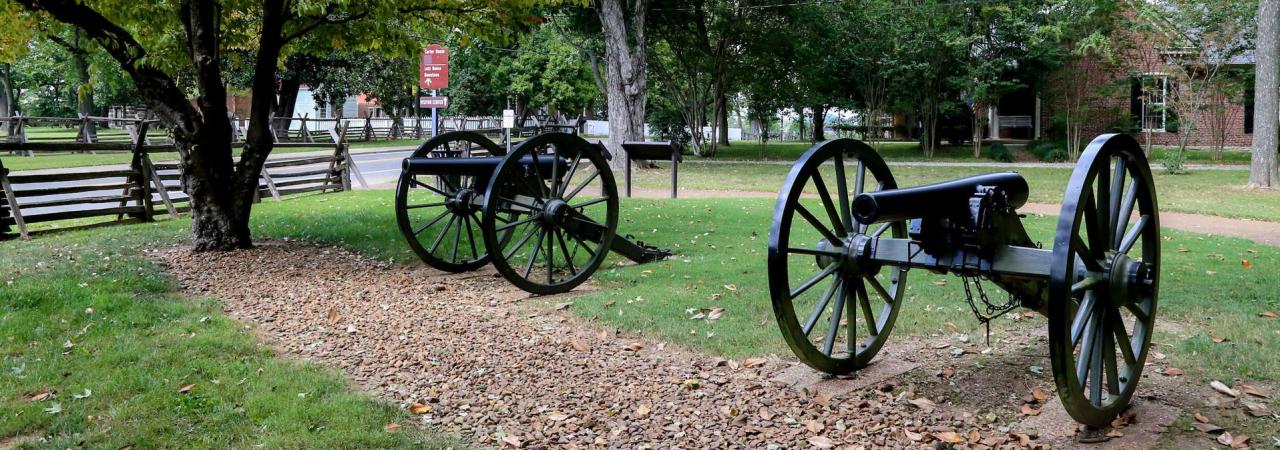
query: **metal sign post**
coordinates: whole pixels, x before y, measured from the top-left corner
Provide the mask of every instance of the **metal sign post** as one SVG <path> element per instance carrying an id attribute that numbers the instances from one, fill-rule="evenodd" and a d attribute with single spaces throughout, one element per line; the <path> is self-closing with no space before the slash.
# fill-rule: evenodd
<path id="1" fill-rule="evenodd" d="M 515 112 L 511 109 L 503 109 L 503 119 L 502 124 L 505 131 L 507 152 L 510 153 L 511 149 L 511 129 L 514 128 L 515 122 Z"/>

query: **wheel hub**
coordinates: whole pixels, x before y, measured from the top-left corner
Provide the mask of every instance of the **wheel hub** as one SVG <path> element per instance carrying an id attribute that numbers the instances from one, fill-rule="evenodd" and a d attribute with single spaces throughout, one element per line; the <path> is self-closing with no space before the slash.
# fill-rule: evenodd
<path id="1" fill-rule="evenodd" d="M 456 215 L 473 215 L 481 209 L 476 204 L 475 200 L 479 193 L 473 189 L 463 188 L 454 193 L 450 198 L 446 199 L 445 206 L 449 211 Z"/>
<path id="2" fill-rule="evenodd" d="M 1107 278 L 1111 303 L 1117 307 L 1124 306 L 1146 296 L 1150 291 L 1153 284 L 1152 272 L 1149 266 L 1141 261 L 1133 259 L 1123 254 L 1112 252 L 1107 259 L 1107 263 L 1104 267 L 1109 275 Z"/>
<path id="3" fill-rule="evenodd" d="M 846 237 L 838 247 L 826 239 L 820 239 L 814 249 L 821 253 L 817 258 L 817 264 L 821 267 L 825 268 L 833 264 L 840 264 L 840 271 L 849 276 L 858 277 L 875 275 L 882 266 L 870 259 L 872 237 L 855 233 Z M 839 257 L 833 254 L 839 252 Z"/>
<path id="4" fill-rule="evenodd" d="M 556 199 L 552 199 L 542 205 L 541 219 L 546 225 L 552 228 L 557 228 L 562 226 L 568 219 L 570 212 L 570 208 L 568 204 L 562 200 Z"/>

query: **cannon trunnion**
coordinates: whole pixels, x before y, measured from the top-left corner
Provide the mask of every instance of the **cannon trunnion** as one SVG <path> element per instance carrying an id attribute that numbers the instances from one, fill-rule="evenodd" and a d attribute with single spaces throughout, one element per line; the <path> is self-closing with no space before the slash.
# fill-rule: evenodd
<path id="1" fill-rule="evenodd" d="M 859 141 L 843 139 L 815 144 L 795 163 L 778 197 L 770 235 L 768 261 L 771 301 L 783 338 L 802 361 L 816 369 L 835 374 L 852 372 L 868 365 L 887 340 L 906 297 L 907 275 L 911 268 L 959 276 L 971 310 L 984 324 L 1015 307 L 1028 307 L 1048 317 L 1049 347 L 1059 397 L 1072 418 L 1091 426 L 1106 425 L 1128 405 L 1140 378 L 1151 341 L 1159 289 L 1160 243 L 1157 205 L 1149 165 L 1137 141 L 1126 135 L 1103 135 L 1094 140 L 1079 160 L 1067 187 L 1051 251 L 1030 238 L 1017 211 L 1029 199 L 1028 183 L 1015 172 L 986 174 L 912 188 L 898 188 L 887 165 L 874 150 Z M 982 284 L 994 284 L 1008 293 L 1008 300 L 993 300 Z"/>
<path id="2" fill-rule="evenodd" d="M 616 236 L 618 213 L 618 198 L 612 172 L 601 149 L 573 135 L 558 133 L 541 134 L 520 143 L 508 154 L 484 136 L 460 130 L 432 138 L 404 160 L 396 197 L 397 224 L 412 250 L 427 264 L 444 271 L 459 272 L 473 270 L 490 263 L 510 282 L 533 294 L 552 294 L 566 292 L 586 281 L 612 251 L 637 262 L 646 262 L 670 256 L 671 252 Z"/>

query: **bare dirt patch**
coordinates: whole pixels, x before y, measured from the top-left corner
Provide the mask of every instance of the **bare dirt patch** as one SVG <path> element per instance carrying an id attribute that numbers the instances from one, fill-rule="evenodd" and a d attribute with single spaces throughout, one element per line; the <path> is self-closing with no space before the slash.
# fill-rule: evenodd
<path id="1" fill-rule="evenodd" d="M 681 347 L 608 330 L 555 307 L 565 299 L 533 301 L 492 273 L 446 274 L 423 267 L 395 266 L 340 249 L 266 243 L 253 250 L 201 255 L 180 248 L 158 253 L 188 294 L 219 298 L 228 314 L 257 326 L 255 331 L 281 352 L 340 369 L 363 388 L 414 410 L 423 424 L 466 436 L 481 446 L 553 447 L 834 448 L 897 448 L 951 444 L 976 448 L 1036 446 L 1061 442 L 1043 431 L 1019 429 L 1018 398 L 1034 387 L 1052 387 L 1052 376 L 1031 374 L 1025 368 L 1046 353 L 1034 332 L 996 345 L 993 353 L 976 341 L 952 342 L 951 336 L 902 337 L 886 349 L 879 362 L 854 377 L 827 377 L 802 367 L 791 358 L 730 362 Z M 1044 427 L 1066 428 L 1074 425 L 1063 415 Z M 1134 432 L 1132 442 L 1154 442 L 1159 436 Z"/>

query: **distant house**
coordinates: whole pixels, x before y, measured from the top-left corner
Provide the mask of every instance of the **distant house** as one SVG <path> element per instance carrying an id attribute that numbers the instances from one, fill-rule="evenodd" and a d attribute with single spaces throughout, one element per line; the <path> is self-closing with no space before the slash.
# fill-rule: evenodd
<path id="1" fill-rule="evenodd" d="M 311 86 L 304 85 L 299 89 L 294 108 L 294 117 L 301 117 L 304 113 L 310 118 L 328 119 L 340 116 L 346 118 L 363 117 L 363 113 L 368 110 L 369 106 L 368 102 L 364 100 L 363 96 L 348 96 L 340 107 L 329 103 L 320 104 L 314 97 Z"/>

